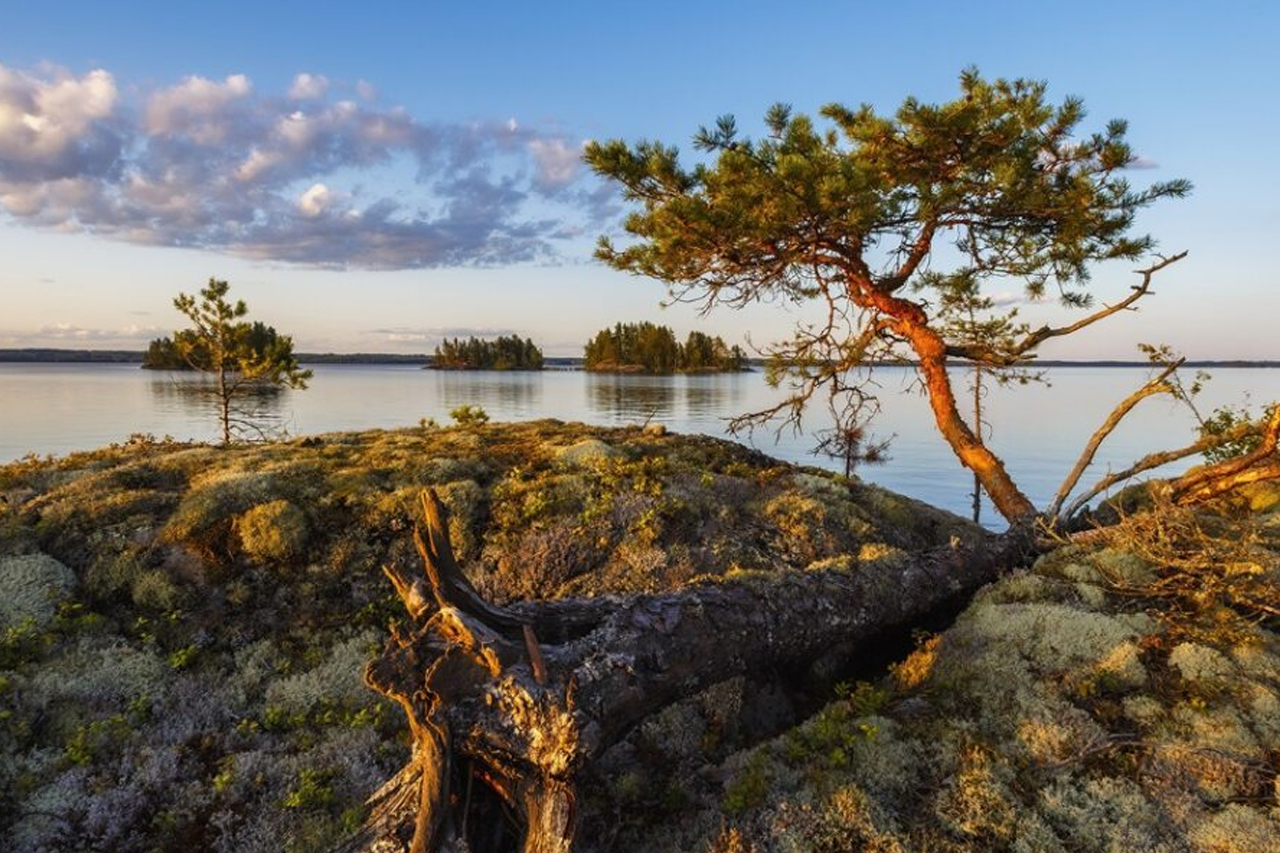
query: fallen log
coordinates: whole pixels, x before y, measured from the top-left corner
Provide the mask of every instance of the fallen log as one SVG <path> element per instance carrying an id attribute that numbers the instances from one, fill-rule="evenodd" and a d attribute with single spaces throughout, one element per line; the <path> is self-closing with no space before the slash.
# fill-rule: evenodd
<path id="1" fill-rule="evenodd" d="M 1027 556 L 1031 537 L 1021 532 L 842 570 L 779 573 L 766 579 L 700 584 L 665 594 L 493 606 L 476 593 L 452 555 L 444 506 L 430 490 L 422 495 L 423 533 L 415 538 L 424 563 L 422 575 L 397 566 L 385 568 L 413 621 L 408 631 L 394 631 L 381 656 L 368 665 L 364 680 L 374 690 L 398 702 L 407 716 L 414 749 L 410 763 L 372 798 L 370 819 L 341 851 L 442 851 L 558 853 L 604 849 L 599 828 L 605 820 L 578 794 L 592 785 L 593 762 L 650 716 L 733 676 L 806 670 L 817 660 L 833 672 L 890 629 L 913 625 L 940 609 L 959 606 L 976 590 Z"/>

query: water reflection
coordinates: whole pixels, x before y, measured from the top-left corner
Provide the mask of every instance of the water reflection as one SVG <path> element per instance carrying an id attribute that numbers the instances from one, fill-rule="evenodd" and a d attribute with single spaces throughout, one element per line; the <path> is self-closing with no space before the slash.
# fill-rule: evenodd
<path id="1" fill-rule="evenodd" d="M 674 416 L 677 389 L 671 377 L 664 377 L 600 374 L 586 374 L 586 393 L 589 407 L 594 415 L 616 423 L 658 421 L 668 420 Z"/>
<path id="2" fill-rule="evenodd" d="M 430 371 L 436 378 L 440 404 L 445 413 L 463 405 L 479 406 L 491 413 L 511 413 L 511 417 L 523 417 L 542 409 L 543 381 L 541 373 L 532 371 L 505 372 L 499 373 L 479 371 Z"/>
<path id="3" fill-rule="evenodd" d="M 220 416 L 220 408 L 215 378 L 207 375 L 174 371 L 153 374 L 148 385 L 157 411 L 170 415 L 178 415 L 186 420 L 216 422 Z M 230 408 L 233 430 L 249 438 L 277 436 L 290 431 L 289 389 L 276 386 L 253 384 L 237 389 Z"/>
<path id="4" fill-rule="evenodd" d="M 684 392 L 686 411 L 689 417 L 700 420 L 709 418 L 722 419 L 726 412 L 736 413 L 742 408 L 744 397 L 743 377 L 740 373 L 720 376 L 695 376 L 687 377 Z"/>

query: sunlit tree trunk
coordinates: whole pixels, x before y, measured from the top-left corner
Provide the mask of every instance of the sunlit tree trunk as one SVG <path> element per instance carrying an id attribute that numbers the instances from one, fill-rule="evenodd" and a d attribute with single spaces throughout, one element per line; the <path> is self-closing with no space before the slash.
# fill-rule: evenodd
<path id="1" fill-rule="evenodd" d="M 937 427 L 961 463 L 972 471 L 998 511 L 1011 524 L 1028 521 L 1037 515 L 1037 508 L 1020 490 L 1009 474 L 1003 462 L 979 439 L 960 413 L 947 369 L 946 342 L 930 325 L 922 308 L 914 303 L 877 290 L 868 283 L 859 288 L 854 301 L 880 311 L 890 318 L 891 329 L 904 339 L 916 355 L 920 372 Z"/>

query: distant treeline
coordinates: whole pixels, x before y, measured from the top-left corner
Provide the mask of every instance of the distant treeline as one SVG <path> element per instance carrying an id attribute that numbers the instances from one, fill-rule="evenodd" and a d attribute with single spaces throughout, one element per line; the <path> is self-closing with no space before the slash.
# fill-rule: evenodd
<path id="1" fill-rule="evenodd" d="M 584 348 L 584 366 L 587 371 L 665 374 L 680 372 L 728 372 L 749 370 L 746 353 L 737 345 L 729 346 L 718 336 L 713 337 L 698 331 L 690 332 L 684 343 L 678 343 L 672 329 L 647 322 L 622 324 L 601 330 Z"/>
<path id="2" fill-rule="evenodd" d="M 50 348 L 25 348 L 21 349 L 0 349 L 0 362 L 13 363 L 138 363 L 143 353 L 136 351 L 64 349 Z"/>
<path id="3" fill-rule="evenodd" d="M 543 352 L 530 340 L 513 335 L 487 339 L 472 337 L 465 339 L 445 339 L 435 350 L 430 366 L 437 369 L 522 370 L 541 370 L 543 366 Z"/>
<path id="4" fill-rule="evenodd" d="M 98 350 L 47 348 L 0 348 L 0 363 L 65 363 L 140 364 L 148 354 L 140 350 Z M 298 353 L 297 360 L 304 364 L 425 365 L 431 360 L 426 353 Z M 1037 360 L 1031 363 L 1035 367 L 1147 368 L 1151 362 L 1127 360 Z M 1280 369 L 1280 360 L 1188 360 L 1183 366 L 1187 368 L 1222 369 L 1234 368 L 1267 369 Z M 573 369 L 583 365 L 583 360 L 576 357 L 545 357 L 544 366 L 553 366 L 563 369 Z M 882 365 L 909 367 L 915 363 L 911 359 L 898 362 L 876 362 Z M 749 369 L 751 364 L 762 365 L 764 361 L 747 359 L 743 369 Z M 962 367 L 964 362 L 957 360 L 954 364 Z"/>

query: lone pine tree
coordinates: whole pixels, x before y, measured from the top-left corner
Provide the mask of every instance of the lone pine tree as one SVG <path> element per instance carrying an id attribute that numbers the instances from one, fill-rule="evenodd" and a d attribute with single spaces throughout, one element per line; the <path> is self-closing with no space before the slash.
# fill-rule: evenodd
<path id="1" fill-rule="evenodd" d="M 191 328 L 174 333 L 173 342 L 178 354 L 191 368 L 210 375 L 214 381 L 213 391 L 223 444 L 230 444 L 238 434 L 264 432 L 251 413 L 238 410 L 237 401 L 254 387 L 277 387 L 304 388 L 313 373 L 300 367 L 293 352 L 292 337 L 277 334 L 273 328 L 246 321 L 247 307 L 242 299 L 232 303 L 227 298 L 229 283 L 211 278 L 197 296 L 181 294 L 174 300 L 175 307 L 191 321 Z"/>
<path id="2" fill-rule="evenodd" d="M 1071 334 L 1128 307 L 1148 292 L 1153 274 L 1184 255 L 1154 259 L 1129 297 L 1064 326 L 1031 328 L 1021 322 L 990 323 L 985 334 L 956 336 L 936 306 L 968 302 L 992 282 L 1018 281 L 1032 299 L 1054 292 L 1067 307 L 1090 309 L 1090 272 L 1100 262 L 1151 257 L 1156 242 L 1133 228 L 1136 213 L 1160 199 L 1185 196 L 1192 188 L 1186 180 L 1158 182 L 1136 189 L 1124 175 L 1137 159 L 1125 138 L 1126 122 L 1113 120 L 1097 133 L 1082 134 L 1083 102 L 1072 97 L 1055 106 L 1047 101 L 1045 84 L 1026 80 L 986 80 L 972 69 L 961 74 L 959 99 L 934 106 L 909 97 L 892 116 L 832 103 L 821 110 L 826 128 L 780 104 L 765 116 L 769 136 L 758 141 L 742 137 L 729 115 L 695 135 L 695 147 L 710 156 L 705 164 L 683 165 L 676 148 L 653 142 L 610 141 L 588 145 L 584 158 L 599 174 L 620 182 L 628 199 L 640 205 L 625 222 L 634 240 L 621 248 L 602 238 L 597 255 L 615 268 L 667 282 L 674 298 L 739 307 L 764 298 L 819 303 L 823 320 L 798 327 L 792 339 L 770 348 L 774 381 L 788 381 L 792 393 L 774 408 L 743 416 L 740 423 L 757 423 L 784 412 L 797 419 L 807 400 L 824 391 L 835 409 L 862 410 L 870 396 L 864 370 L 879 360 L 908 358 L 916 364 L 938 429 L 1005 518 L 1013 522 L 1035 516 L 1037 509 L 961 414 L 947 367 L 949 360 L 1001 369 L 1028 363 L 1045 340 Z"/>

